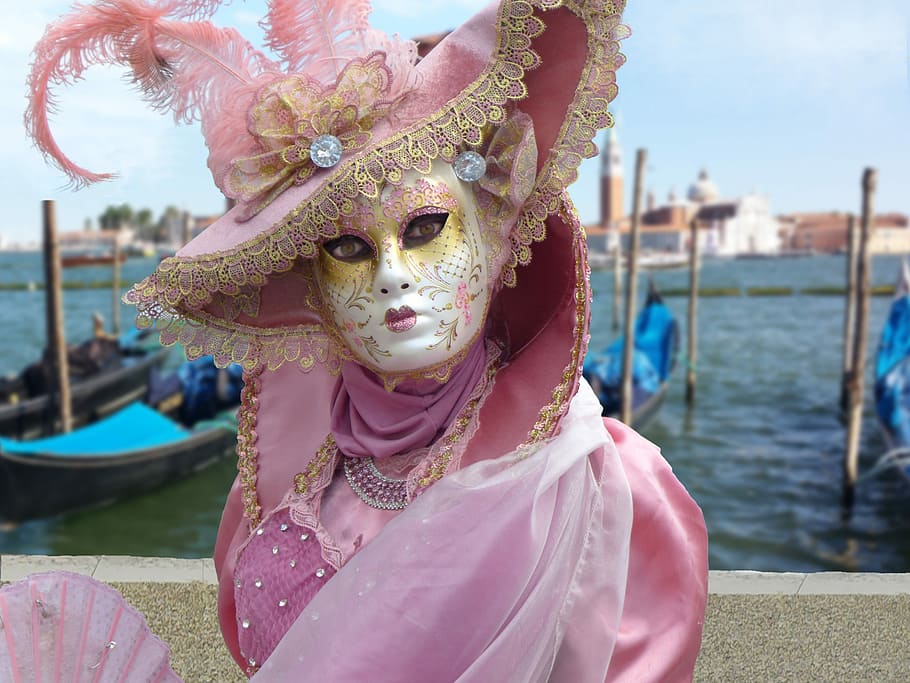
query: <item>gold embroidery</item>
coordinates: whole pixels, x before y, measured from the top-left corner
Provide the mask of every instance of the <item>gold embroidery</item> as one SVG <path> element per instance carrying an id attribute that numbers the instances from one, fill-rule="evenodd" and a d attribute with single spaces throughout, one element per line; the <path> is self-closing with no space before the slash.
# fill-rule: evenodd
<path id="1" fill-rule="evenodd" d="M 319 479 L 322 472 L 330 463 L 334 466 L 335 460 L 338 454 L 338 449 L 334 439 L 333 435 L 329 434 L 319 449 L 314 457 L 308 464 L 305 470 L 294 477 L 295 490 L 297 494 L 305 495 L 308 491 L 313 482 Z"/>
<path id="2" fill-rule="evenodd" d="M 236 450 L 238 457 L 238 469 L 241 486 L 241 496 L 245 518 L 249 521 L 251 530 L 260 524 L 262 512 L 257 493 L 258 463 L 257 435 L 256 429 L 259 400 L 261 368 L 243 372 L 244 385 L 241 394 L 241 404 L 238 414 L 238 432 Z"/>

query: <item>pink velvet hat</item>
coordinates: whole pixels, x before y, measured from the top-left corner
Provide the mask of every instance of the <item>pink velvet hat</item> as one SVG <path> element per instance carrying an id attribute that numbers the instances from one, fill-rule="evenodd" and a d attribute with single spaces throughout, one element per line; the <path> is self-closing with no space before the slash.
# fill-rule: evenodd
<path id="1" fill-rule="evenodd" d="M 349 356 L 323 323 L 310 269 L 321 243 L 339 234 L 339 222 L 356 210 L 357 198 L 371 198 L 411 169 L 428 174 L 433 163 L 451 163 L 470 150 L 486 158 L 486 175 L 474 184 L 504 211 L 502 249 L 496 264 L 499 287 L 489 315 L 508 342 L 509 363 L 497 373 L 496 388 L 480 433 L 501 453 L 551 435 L 576 388 L 587 339 L 589 297 L 584 235 L 566 191 L 583 159 L 596 155 L 596 130 L 613 124 L 606 107 L 616 94 L 615 72 L 624 60 L 618 44 L 628 31 L 619 21 L 624 0 L 503 0 L 492 4 L 447 36 L 418 64 L 414 44 L 377 33 L 366 24 L 369 4 L 363 0 L 272 0 L 263 27 L 277 62 L 252 47 L 236 31 L 216 28 L 205 20 L 220 3 L 210 0 L 170 0 L 151 5 L 135 0 L 107 0 L 78 8 L 50 28 L 35 50 L 27 124 L 39 147 L 78 184 L 104 179 L 77 166 L 55 145 L 48 123 L 52 86 L 74 82 L 93 63 L 125 64 L 150 103 L 182 120 L 199 119 L 210 152 L 208 164 L 216 184 L 238 205 L 127 293 L 126 299 L 137 305 L 139 325 L 158 325 L 164 343 L 182 343 L 189 358 L 211 353 L 219 364 L 241 363 L 247 371 L 239 448 L 247 518 L 253 523 L 288 481 L 287 459 L 273 458 L 273 466 L 257 455 L 292 443 L 298 452 L 313 454 L 324 436 L 332 377 Z M 306 416 L 300 417 L 300 396 L 307 397 Z"/>
<path id="2" fill-rule="evenodd" d="M 616 94 L 615 71 L 623 60 L 618 43 L 627 30 L 619 22 L 622 1 L 602 0 L 565 2 L 510 0 L 495 3 L 455 30 L 417 65 L 416 45 L 371 30 L 366 21 L 370 5 L 363 0 L 273 1 L 263 25 L 269 46 L 281 59 L 272 61 L 234 32 L 201 20 L 220 5 L 214 0 L 173 0 L 152 4 L 131 0 L 110 0 L 80 8 L 50 27 L 36 49 L 30 84 L 32 97 L 26 119 L 38 146 L 79 185 L 111 177 L 77 167 L 55 144 L 46 115 L 52 107 L 51 87 L 76 80 L 94 62 L 126 65 L 147 100 L 157 108 L 172 110 L 177 120 L 199 119 L 209 150 L 208 164 L 217 186 L 238 204 L 126 296 L 139 307 L 140 324 L 159 323 L 165 343 L 182 342 L 190 356 L 212 353 L 219 363 L 238 362 L 251 369 L 261 364 L 273 369 L 291 360 L 307 370 L 318 360 L 336 366 L 345 358 L 326 334 L 308 288 L 307 265 L 322 242 L 338 234 L 338 221 L 353 211 L 357 197 L 372 197 L 411 168 L 427 172 L 436 159 L 452 162 L 462 151 L 477 150 L 488 156 L 488 169 L 509 166 L 497 187 L 513 211 L 496 268 L 501 283 L 510 288 L 518 282 L 517 268 L 532 261 L 532 244 L 546 238 L 548 220 L 563 205 L 562 190 L 575 179 L 580 161 L 597 153 L 592 141 L 597 129 L 613 124 L 606 105 Z M 496 159 L 491 140 L 517 107 L 531 118 L 529 135 L 536 144 L 512 144 L 504 153 L 519 159 Z M 312 152 L 325 139 L 338 147 L 328 152 Z"/>

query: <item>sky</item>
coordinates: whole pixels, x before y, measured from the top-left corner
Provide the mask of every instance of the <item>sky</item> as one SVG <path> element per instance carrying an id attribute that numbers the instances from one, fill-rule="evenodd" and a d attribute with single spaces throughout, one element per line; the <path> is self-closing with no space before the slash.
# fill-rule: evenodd
<path id="1" fill-rule="evenodd" d="M 910 3 L 905 0 L 761 0 L 690 0 L 683 2 L 631 0 L 623 20 L 633 29 L 622 48 L 629 61 L 618 73 L 620 93 L 613 106 L 625 159 L 628 208 L 636 149 L 649 151 L 644 185 L 661 203 L 671 190 L 683 196 L 702 168 L 707 170 L 723 198 L 732 199 L 754 191 L 768 197 L 774 214 L 804 211 L 859 211 L 861 173 L 868 166 L 878 169 L 877 211 L 910 213 Z M 56 199 L 59 230 L 80 230 L 112 204 L 151 209 L 157 217 L 170 204 L 197 215 L 221 213 L 225 203 L 205 167 L 206 151 L 198 126 L 176 126 L 172 119 L 147 109 L 118 71 L 94 67 L 77 86 L 56 91 L 61 106 L 51 125 L 61 147 L 73 160 L 94 171 L 118 172 L 118 179 L 74 192 L 66 187 L 66 176 L 46 163 L 25 135 L 22 121 L 31 51 L 49 22 L 70 10 L 68 1 L 34 0 L 24 3 L 0 0 L 0 162 L 3 168 L 0 190 L 4 212 L 0 235 L 5 242 L 37 242 L 41 235 L 41 199 Z M 486 4 L 486 0 L 373 0 L 372 25 L 410 38 L 455 28 Z M 258 47 L 262 45 L 258 21 L 264 16 L 265 0 L 236 0 L 218 10 L 213 22 L 238 29 Z M 584 223 L 598 221 L 599 161 L 587 160 L 571 192 Z"/>

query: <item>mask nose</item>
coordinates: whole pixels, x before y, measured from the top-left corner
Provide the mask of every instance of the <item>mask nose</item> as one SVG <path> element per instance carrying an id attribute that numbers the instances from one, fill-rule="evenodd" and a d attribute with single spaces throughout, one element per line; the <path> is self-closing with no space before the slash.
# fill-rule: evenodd
<path id="1" fill-rule="evenodd" d="M 384 296 L 396 296 L 408 291 L 414 286 L 413 277 L 408 268 L 402 255 L 398 249 L 392 248 L 381 254 L 374 283 L 374 291 Z"/>
<path id="2" fill-rule="evenodd" d="M 410 287 L 410 283 L 404 282 L 399 285 L 399 290 L 406 290 Z M 379 291 L 383 294 L 390 294 L 392 290 L 385 287 L 381 287 Z"/>

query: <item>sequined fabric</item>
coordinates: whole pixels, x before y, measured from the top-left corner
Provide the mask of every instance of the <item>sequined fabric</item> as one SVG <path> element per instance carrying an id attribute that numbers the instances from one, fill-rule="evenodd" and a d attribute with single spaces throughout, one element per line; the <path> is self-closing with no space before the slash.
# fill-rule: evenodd
<path id="1" fill-rule="evenodd" d="M 234 588 L 240 649 L 252 672 L 267 658 L 306 606 L 321 588 L 337 571 L 322 558 L 320 545 L 312 531 L 292 522 L 288 509 L 284 508 L 271 515 L 254 531 L 246 545 L 239 553 L 234 578 Z"/>

